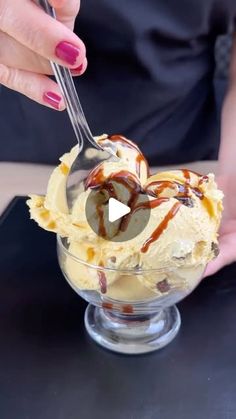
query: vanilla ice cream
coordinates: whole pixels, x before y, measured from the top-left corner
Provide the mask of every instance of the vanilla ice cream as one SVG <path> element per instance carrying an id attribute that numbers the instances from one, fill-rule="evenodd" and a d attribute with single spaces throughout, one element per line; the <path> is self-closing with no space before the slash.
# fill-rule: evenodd
<path id="1" fill-rule="evenodd" d="M 62 157 L 60 165 L 52 172 L 46 196 L 31 195 L 28 201 L 31 216 L 42 228 L 57 233 L 68 240 L 69 252 L 85 263 L 78 264 L 76 260 L 68 257 L 65 261 L 64 269 L 71 283 L 82 290 L 94 290 L 116 299 L 129 300 L 140 300 L 158 295 L 166 295 L 172 290 L 182 291 L 186 294 L 193 289 L 202 275 L 208 262 L 216 257 L 218 249 L 217 234 L 221 218 L 223 193 L 217 188 L 213 173 L 205 176 L 186 170 L 176 170 L 149 175 L 148 163 L 136 145 L 124 137 L 104 135 L 95 139 L 101 144 L 106 141 L 111 141 L 116 144 L 119 160 L 105 162 L 95 168 L 89 173 L 83 189 L 74 203 L 72 211 L 68 210 L 65 191 L 68 174 L 78 151 L 76 147 Z M 130 214 L 110 225 L 107 215 L 108 201 L 112 196 L 131 208 Z M 151 211 L 147 223 L 139 234 L 134 234 L 147 211 Z M 90 265 L 110 268 L 103 273 L 103 282 L 97 269 L 91 269 Z M 89 219 L 86 204 L 92 190 L 94 191 Z M 125 276 L 124 270 L 140 270 L 140 274 L 134 277 L 130 274 Z M 99 235 L 91 227 L 91 220 L 99 225 Z"/>

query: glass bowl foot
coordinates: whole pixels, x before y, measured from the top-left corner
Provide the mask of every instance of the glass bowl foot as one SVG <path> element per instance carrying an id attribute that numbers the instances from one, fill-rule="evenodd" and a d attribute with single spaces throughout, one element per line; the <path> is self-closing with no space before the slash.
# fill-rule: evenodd
<path id="1" fill-rule="evenodd" d="M 88 304 L 85 314 L 85 326 L 90 337 L 100 345 L 108 349 L 119 353 L 128 354 L 139 354 L 151 352 L 164 347 L 172 341 L 178 332 L 181 324 L 181 320 L 179 312 L 176 306 L 166 308 L 154 314 L 144 315 L 130 315 L 115 313 L 111 311 Z"/>

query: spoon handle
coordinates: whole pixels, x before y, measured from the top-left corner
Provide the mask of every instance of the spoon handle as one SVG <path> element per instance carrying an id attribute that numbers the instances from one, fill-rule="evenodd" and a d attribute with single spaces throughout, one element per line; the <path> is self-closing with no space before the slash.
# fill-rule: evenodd
<path id="1" fill-rule="evenodd" d="M 97 150 L 102 148 L 97 144 L 92 135 L 88 125 L 80 102 L 70 70 L 55 63 L 51 61 L 50 63 L 57 82 L 63 94 L 67 108 L 67 111 L 77 139 L 79 146 L 79 150 L 81 150 L 83 146 L 85 140 L 89 141 Z M 56 19 L 56 15 L 55 11 L 51 6 L 47 0 L 39 0 L 38 3 L 44 10 L 47 14 Z"/>

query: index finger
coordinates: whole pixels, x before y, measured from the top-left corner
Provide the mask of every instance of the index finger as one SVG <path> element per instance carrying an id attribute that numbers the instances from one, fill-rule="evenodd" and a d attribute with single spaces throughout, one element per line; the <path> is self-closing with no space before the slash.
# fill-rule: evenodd
<path id="1" fill-rule="evenodd" d="M 83 64 L 86 53 L 85 47 L 83 43 L 73 32 L 60 22 L 50 17 L 40 8 L 35 4 L 26 0 L 19 2 L 15 2 L 15 0 L 0 0 L 0 29 L 28 48 L 45 58 L 56 62 L 70 68 L 76 68 Z M 21 4 L 25 1 L 25 5 Z"/>

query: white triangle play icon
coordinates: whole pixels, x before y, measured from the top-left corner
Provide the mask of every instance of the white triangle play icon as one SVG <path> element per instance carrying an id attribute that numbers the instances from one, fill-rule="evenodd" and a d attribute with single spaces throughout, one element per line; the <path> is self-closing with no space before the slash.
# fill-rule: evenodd
<path id="1" fill-rule="evenodd" d="M 110 198 L 108 204 L 108 216 L 109 222 L 113 222 L 121 218 L 127 214 L 131 211 L 129 207 L 128 206 L 113 198 Z"/>

